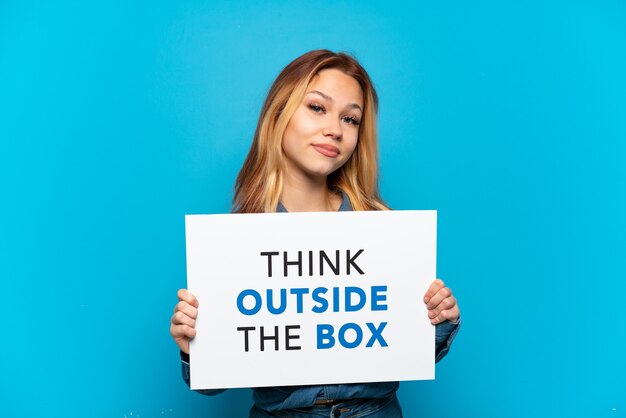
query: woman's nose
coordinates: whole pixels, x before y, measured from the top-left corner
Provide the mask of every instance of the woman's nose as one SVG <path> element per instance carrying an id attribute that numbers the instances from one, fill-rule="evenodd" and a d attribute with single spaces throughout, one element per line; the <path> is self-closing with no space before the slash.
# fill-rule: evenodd
<path id="1" fill-rule="evenodd" d="M 322 130 L 323 135 L 332 138 L 339 141 L 342 137 L 342 129 L 340 121 L 333 118 L 327 118 L 330 119 L 327 124 Z"/>

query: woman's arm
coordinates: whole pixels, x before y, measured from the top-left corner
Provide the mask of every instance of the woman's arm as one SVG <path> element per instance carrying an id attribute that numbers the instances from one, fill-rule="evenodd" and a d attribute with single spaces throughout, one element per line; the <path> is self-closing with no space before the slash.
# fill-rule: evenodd
<path id="1" fill-rule="evenodd" d="M 176 305 L 171 320 L 170 332 L 179 349 L 184 353 L 189 354 L 189 342 L 196 334 L 195 327 L 199 304 L 195 296 L 185 289 L 180 289 L 177 294 L 179 301 Z"/>
<path id="2" fill-rule="evenodd" d="M 195 327 L 199 304 L 195 296 L 185 289 L 178 290 L 178 297 L 179 301 L 176 306 L 171 321 L 170 332 L 174 340 L 180 349 L 182 373 L 183 379 L 189 387 L 190 383 L 190 371 L 189 342 L 196 334 Z M 197 392 L 206 395 L 215 395 L 224 392 L 226 389 L 212 389 L 210 390 L 197 390 Z"/>
<path id="3" fill-rule="evenodd" d="M 456 299 L 451 290 L 447 287 L 441 279 L 435 279 L 424 296 L 424 302 L 428 310 L 428 315 L 433 325 L 436 325 L 436 336 L 435 340 L 436 350 L 436 356 L 435 361 L 438 362 L 447 354 L 460 326 L 460 311 Z"/>

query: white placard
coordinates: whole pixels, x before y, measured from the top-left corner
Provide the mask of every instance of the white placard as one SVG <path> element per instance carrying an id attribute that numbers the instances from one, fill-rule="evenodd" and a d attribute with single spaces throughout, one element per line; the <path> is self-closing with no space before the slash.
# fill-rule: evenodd
<path id="1" fill-rule="evenodd" d="M 199 312 L 196 327 L 197 333 L 190 346 L 192 389 L 230 388 L 434 379 L 435 329 L 428 319 L 423 296 L 436 275 L 436 211 L 368 211 L 364 212 L 242 214 L 216 215 L 186 215 L 186 224 L 188 289 L 199 299 Z"/>

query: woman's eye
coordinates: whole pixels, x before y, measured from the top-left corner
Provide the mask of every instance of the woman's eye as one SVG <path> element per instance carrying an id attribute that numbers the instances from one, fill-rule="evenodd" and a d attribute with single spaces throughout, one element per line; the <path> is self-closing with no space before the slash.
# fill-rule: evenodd
<path id="1" fill-rule="evenodd" d="M 344 122 L 357 126 L 360 124 L 360 120 L 358 118 L 351 116 L 346 116 L 343 118 Z"/>
<path id="2" fill-rule="evenodd" d="M 320 105 L 316 104 L 312 103 L 314 104 L 309 104 L 309 106 L 308 106 L 312 111 L 316 113 L 320 113 L 324 112 L 325 109 Z"/>

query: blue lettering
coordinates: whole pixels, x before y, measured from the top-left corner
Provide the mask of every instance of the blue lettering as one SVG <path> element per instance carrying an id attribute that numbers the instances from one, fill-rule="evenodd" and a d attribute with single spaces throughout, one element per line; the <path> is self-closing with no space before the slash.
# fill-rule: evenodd
<path id="1" fill-rule="evenodd" d="M 387 298 L 387 294 L 380 294 L 380 292 L 387 292 L 387 286 L 371 286 L 371 311 L 385 311 L 388 309 L 387 304 L 380 304 L 380 302 L 386 302 Z"/>
<path id="2" fill-rule="evenodd" d="M 339 312 L 339 300 L 340 298 L 339 293 L 339 289 L 338 287 L 334 287 L 333 290 L 333 312 Z"/>
<path id="3" fill-rule="evenodd" d="M 366 302 L 366 295 L 364 291 L 360 288 L 356 287 L 345 287 L 345 312 L 353 312 L 362 309 Z M 355 294 L 358 296 L 358 301 L 354 306 L 352 303 L 352 295 Z"/>
<path id="4" fill-rule="evenodd" d="M 333 326 L 329 324 L 317 324 L 317 349 L 326 349 L 331 348 L 335 345 L 335 340 L 333 336 L 334 330 Z"/>
<path id="5" fill-rule="evenodd" d="M 259 312 L 260 308 L 261 310 L 262 302 L 261 297 L 259 293 L 252 289 L 245 289 L 238 295 L 237 300 L 237 306 L 240 312 L 245 315 L 253 315 Z M 254 308 L 248 309 L 244 306 L 243 301 L 246 296 L 251 296 L 255 299 L 255 303 Z"/>
<path id="6" fill-rule="evenodd" d="M 328 289 L 324 287 L 318 287 L 313 290 L 312 297 L 315 302 L 319 304 L 319 306 L 314 306 L 311 310 L 315 313 L 321 313 L 325 312 L 328 308 L 328 301 L 324 298 L 319 296 L 321 294 L 325 294 Z"/>
<path id="7" fill-rule="evenodd" d="M 273 289 L 267 289 L 267 307 L 269 312 L 276 315 L 280 314 L 284 312 L 287 306 L 286 299 L 286 289 L 280 289 L 280 305 L 277 309 L 273 305 Z"/>
<path id="8" fill-rule="evenodd" d="M 351 349 L 357 347 L 361 343 L 363 334 L 360 326 L 354 323 L 346 323 L 340 328 L 338 337 L 340 342 L 343 347 Z M 350 329 L 354 330 L 356 335 L 354 341 L 350 343 L 346 340 L 345 335 L 346 331 L 350 330 Z"/>
<path id="9" fill-rule="evenodd" d="M 377 329 L 372 323 L 367 323 L 368 327 L 372 333 L 371 337 L 365 347 L 372 347 L 375 342 L 378 341 L 381 347 L 387 347 L 388 345 L 382 336 L 382 332 L 386 326 L 388 322 L 382 322 Z"/>
<path id="10" fill-rule="evenodd" d="M 307 288 L 294 288 L 290 290 L 290 293 L 296 295 L 297 303 L 297 313 L 302 313 L 303 311 L 303 295 L 309 293 L 309 289 Z"/>

